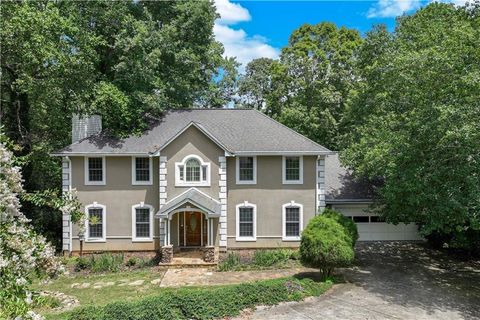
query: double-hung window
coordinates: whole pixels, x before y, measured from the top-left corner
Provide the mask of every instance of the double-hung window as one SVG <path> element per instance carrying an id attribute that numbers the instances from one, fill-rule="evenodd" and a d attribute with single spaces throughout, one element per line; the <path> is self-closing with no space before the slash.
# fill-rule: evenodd
<path id="1" fill-rule="evenodd" d="M 132 185 L 152 185 L 152 157 L 132 157 Z"/>
<path id="2" fill-rule="evenodd" d="M 105 164 L 105 157 L 85 157 L 85 185 L 105 185 L 105 172 L 106 171 Z"/>
<path id="3" fill-rule="evenodd" d="M 283 180 L 283 184 L 303 184 L 303 156 L 284 156 L 283 159 L 282 171 Z"/>
<path id="4" fill-rule="evenodd" d="M 95 203 L 90 205 L 86 206 L 85 210 L 86 216 L 85 225 L 86 223 L 86 242 L 104 242 L 106 238 L 106 206 Z"/>
<path id="5" fill-rule="evenodd" d="M 256 205 L 246 202 L 243 203 L 236 206 L 236 218 L 237 224 L 236 229 L 236 241 L 256 241 Z"/>
<path id="6" fill-rule="evenodd" d="M 236 158 L 236 180 L 237 184 L 256 184 L 257 166 L 257 160 L 255 156 L 240 156 Z"/>
<path id="7" fill-rule="evenodd" d="M 177 186 L 210 186 L 210 163 L 205 162 L 199 157 L 195 155 L 191 155 L 184 158 L 182 162 L 177 162 L 175 165 L 176 178 L 175 179 Z"/>
<path id="8" fill-rule="evenodd" d="M 303 205 L 293 202 L 286 204 L 282 205 L 283 211 L 283 240 L 289 240 L 296 241 L 300 240 L 301 232 L 303 228 Z"/>
<path id="9" fill-rule="evenodd" d="M 153 241 L 153 207 L 142 203 L 138 204 L 140 205 L 134 205 L 132 208 L 132 240 L 137 242 L 142 241 Z"/>

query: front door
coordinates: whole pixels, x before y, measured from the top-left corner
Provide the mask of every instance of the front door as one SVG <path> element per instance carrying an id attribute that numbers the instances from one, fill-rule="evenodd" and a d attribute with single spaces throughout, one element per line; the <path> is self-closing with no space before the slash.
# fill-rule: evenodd
<path id="1" fill-rule="evenodd" d="M 185 212 L 185 226 L 186 226 L 185 230 L 186 246 L 201 246 L 202 221 L 202 214 L 199 212 Z"/>

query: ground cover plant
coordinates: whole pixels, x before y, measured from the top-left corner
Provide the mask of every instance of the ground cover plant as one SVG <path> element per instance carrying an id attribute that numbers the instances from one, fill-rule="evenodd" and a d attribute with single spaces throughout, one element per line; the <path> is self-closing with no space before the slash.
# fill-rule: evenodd
<path id="1" fill-rule="evenodd" d="M 225 260 L 219 263 L 218 270 L 221 271 L 230 271 L 253 270 L 260 270 L 264 269 L 296 267 L 300 266 L 299 261 L 299 254 L 297 250 L 285 249 L 274 249 L 272 250 L 256 250 L 251 257 L 252 258 L 242 260 L 239 254 L 235 252 L 230 252 L 227 256 Z"/>
<path id="2" fill-rule="evenodd" d="M 234 316 L 238 315 L 242 310 L 259 305 L 273 305 L 285 301 L 298 301 L 309 296 L 319 296 L 332 286 L 332 282 L 328 280 L 324 282 L 318 282 L 308 278 L 299 279 L 290 277 L 280 279 L 260 281 L 256 282 L 236 285 L 209 287 L 205 288 L 188 288 L 164 289 L 157 294 L 132 302 L 120 301 L 101 306 L 80 307 L 70 312 L 61 315 L 62 319 L 81 320 L 132 319 L 210 319 Z"/>

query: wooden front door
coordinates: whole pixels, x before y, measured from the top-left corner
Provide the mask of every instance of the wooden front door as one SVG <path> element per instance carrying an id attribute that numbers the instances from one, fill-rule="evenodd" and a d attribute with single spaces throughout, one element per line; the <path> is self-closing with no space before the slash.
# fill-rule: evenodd
<path id="1" fill-rule="evenodd" d="M 203 224 L 202 214 L 199 212 L 185 212 L 185 230 L 186 246 L 201 246 L 202 222 Z"/>

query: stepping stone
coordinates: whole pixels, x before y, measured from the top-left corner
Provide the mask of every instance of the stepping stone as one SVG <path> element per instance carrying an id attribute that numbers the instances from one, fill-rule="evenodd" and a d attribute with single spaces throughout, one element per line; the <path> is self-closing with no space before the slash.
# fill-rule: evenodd
<path id="1" fill-rule="evenodd" d="M 104 288 L 100 285 L 97 285 L 92 287 L 95 289 L 99 289 Z"/>
<path id="2" fill-rule="evenodd" d="M 79 286 L 81 284 L 79 283 L 73 283 L 71 286 L 71 288 L 74 288 Z"/>
<path id="3" fill-rule="evenodd" d="M 107 282 L 102 285 L 104 286 L 112 286 L 116 283 L 114 282 Z"/>
<path id="4" fill-rule="evenodd" d="M 83 289 L 85 288 L 89 288 L 91 284 L 87 282 L 86 283 L 82 283 L 82 284 L 77 287 Z"/>
<path id="5" fill-rule="evenodd" d="M 154 285 L 156 285 L 160 284 L 161 280 L 162 280 L 161 278 L 157 278 L 157 279 L 152 280 L 150 283 Z"/>
<path id="6" fill-rule="evenodd" d="M 139 286 L 143 284 L 144 282 L 144 280 L 139 280 L 131 282 L 128 284 L 131 286 Z"/>

